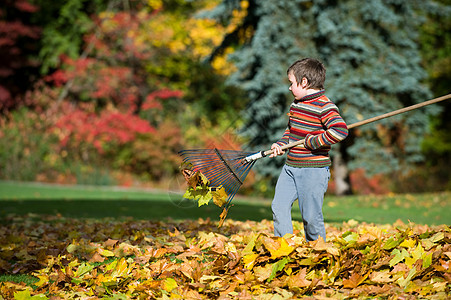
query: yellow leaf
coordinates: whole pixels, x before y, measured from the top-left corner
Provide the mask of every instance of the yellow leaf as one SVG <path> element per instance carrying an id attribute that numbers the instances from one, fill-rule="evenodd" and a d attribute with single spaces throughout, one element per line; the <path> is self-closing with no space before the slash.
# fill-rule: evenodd
<path id="1" fill-rule="evenodd" d="M 421 244 L 419 243 L 417 247 L 411 254 L 413 258 L 418 259 L 422 258 L 423 254 L 424 254 L 424 250 Z"/>
<path id="2" fill-rule="evenodd" d="M 122 257 L 117 263 L 115 269 L 112 274 L 113 277 L 123 277 L 128 274 L 129 270 L 128 265 L 124 257 Z"/>
<path id="3" fill-rule="evenodd" d="M 206 193 L 200 193 L 197 195 L 198 203 L 198 207 L 202 206 L 203 205 L 208 205 L 209 202 L 212 197 L 211 192 L 209 191 L 204 192 Z"/>
<path id="4" fill-rule="evenodd" d="M 407 257 L 405 260 L 406 265 L 410 268 L 411 268 L 414 263 L 419 259 L 422 259 L 425 252 L 420 242 L 417 247 L 410 253 L 411 257 Z"/>
<path id="5" fill-rule="evenodd" d="M 163 282 L 162 287 L 165 291 L 170 292 L 178 286 L 177 282 L 172 278 L 166 278 Z"/>
<path id="6" fill-rule="evenodd" d="M 427 252 L 424 256 L 423 254 L 423 260 L 422 265 L 423 269 L 425 269 L 429 267 L 432 263 L 432 253 L 427 254 Z"/>
<path id="7" fill-rule="evenodd" d="M 412 248 L 416 245 L 416 241 L 412 239 L 406 239 L 399 245 L 402 247 L 408 248 Z"/>
<path id="8" fill-rule="evenodd" d="M 29 290 L 25 290 L 23 291 L 19 291 L 14 293 L 14 299 L 17 300 L 27 300 L 31 298 L 30 292 Z"/>
<path id="9" fill-rule="evenodd" d="M 251 254 L 245 255 L 243 258 L 243 262 L 246 269 L 251 270 L 255 264 L 255 260 L 259 257 L 259 254 L 253 253 Z"/>
<path id="10" fill-rule="evenodd" d="M 113 257 L 114 255 L 115 254 L 111 251 L 100 248 L 98 248 L 98 253 L 103 256 L 108 257 Z"/>
<path id="11" fill-rule="evenodd" d="M 76 278 L 82 277 L 86 274 L 90 272 L 94 269 L 94 266 L 90 265 L 91 264 L 82 263 L 78 268 L 74 275 Z"/>
<path id="12" fill-rule="evenodd" d="M 200 277 L 200 282 L 202 283 L 206 283 L 210 281 L 213 281 L 217 279 L 221 279 L 221 276 L 211 275 L 202 275 L 201 279 Z"/>
<path id="13" fill-rule="evenodd" d="M 270 237 L 266 237 L 263 239 L 263 243 L 268 250 L 271 254 L 271 258 L 274 259 L 288 255 L 295 249 L 289 245 L 285 239 L 285 238 L 281 237 L 274 239 L 268 238 Z"/>
<path id="14" fill-rule="evenodd" d="M 15 292 L 14 295 L 14 299 L 17 300 L 47 300 L 48 298 L 43 294 L 39 294 L 31 296 L 30 291 L 28 290 L 23 290 L 25 291 Z"/>
<path id="15" fill-rule="evenodd" d="M 222 207 L 226 202 L 226 200 L 228 196 L 225 190 L 221 185 L 220 187 L 216 189 L 217 190 L 211 192 L 213 198 L 213 202 L 219 207 Z"/>
<path id="16" fill-rule="evenodd" d="M 260 237 L 261 233 L 257 234 L 253 233 L 252 235 L 248 236 L 249 239 L 246 246 L 241 253 L 241 255 L 245 256 L 246 255 L 251 254 L 253 253 L 253 249 L 255 246 L 256 240 Z"/>
<path id="17" fill-rule="evenodd" d="M 225 243 L 225 249 L 227 252 L 231 252 L 235 253 L 237 252 L 236 248 L 234 244 L 230 242 L 229 241 L 226 245 Z"/>
<path id="18" fill-rule="evenodd" d="M 38 287 L 40 287 L 48 283 L 49 281 L 49 277 L 46 275 L 37 275 L 37 276 L 39 279 L 39 281 L 33 284 L 36 285 Z"/>
<path id="19" fill-rule="evenodd" d="M 403 248 L 401 251 L 397 249 L 394 249 L 391 253 L 392 256 L 393 254 L 393 258 L 392 258 L 389 263 L 390 267 L 391 267 L 397 264 L 407 258 L 410 257 L 408 252 Z"/>
<path id="20" fill-rule="evenodd" d="M 397 281 L 398 285 L 403 288 L 407 286 L 407 285 L 415 275 L 417 273 L 416 268 L 412 268 L 409 272 L 406 278 L 402 277 L 400 277 Z"/>
<path id="21" fill-rule="evenodd" d="M 199 173 L 201 181 L 203 184 L 208 186 L 209 185 L 209 181 L 208 179 L 205 175 L 200 172 Z"/>
<path id="22" fill-rule="evenodd" d="M 218 228 L 222 227 L 222 226 L 224 222 L 226 217 L 227 217 L 228 209 L 227 207 L 224 207 L 223 210 L 220 215 L 220 221 L 218 223 Z"/>

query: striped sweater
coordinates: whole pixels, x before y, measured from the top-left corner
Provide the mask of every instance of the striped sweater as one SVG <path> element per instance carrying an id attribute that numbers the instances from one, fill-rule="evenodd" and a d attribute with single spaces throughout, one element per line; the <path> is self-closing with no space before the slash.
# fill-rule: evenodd
<path id="1" fill-rule="evenodd" d="M 277 143 L 281 146 L 298 140 L 305 139 L 305 145 L 299 145 L 290 149 L 287 155 L 286 164 L 293 167 L 324 167 L 332 165 L 329 155 L 331 145 L 337 143 L 346 138 L 348 131 L 346 124 L 340 115 L 337 106 L 325 96 L 325 91 L 322 90 L 316 93 L 308 95 L 299 100 L 292 103 L 288 114 L 289 120 L 288 126 L 282 137 Z"/>

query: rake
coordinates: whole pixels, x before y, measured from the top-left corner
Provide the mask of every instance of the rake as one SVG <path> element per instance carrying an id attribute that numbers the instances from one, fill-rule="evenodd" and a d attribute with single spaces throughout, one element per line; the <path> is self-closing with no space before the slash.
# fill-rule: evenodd
<path id="1" fill-rule="evenodd" d="M 201 149 L 183 150 L 179 152 L 184 162 L 192 165 L 194 171 L 200 171 L 210 182 L 210 187 L 215 188 L 222 186 L 225 190 L 228 196 L 226 202 L 223 206 L 223 211 L 221 214 L 221 219 L 218 227 L 221 227 L 231 205 L 232 200 L 256 161 L 273 153 L 273 150 L 269 150 L 256 152 L 248 152 L 233 150 L 221 150 L 214 148 L 212 149 Z M 451 94 L 450 94 L 400 109 L 365 120 L 354 123 L 348 126 L 348 130 L 354 128 L 409 111 L 435 103 L 451 98 Z M 280 147 L 284 150 L 303 144 L 305 140 L 299 140 Z"/>

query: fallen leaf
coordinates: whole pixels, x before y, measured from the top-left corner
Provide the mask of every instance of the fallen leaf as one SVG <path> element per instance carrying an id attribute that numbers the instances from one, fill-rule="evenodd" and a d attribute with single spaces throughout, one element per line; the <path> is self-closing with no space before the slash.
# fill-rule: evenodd
<path id="1" fill-rule="evenodd" d="M 307 269 L 306 268 L 302 268 L 299 272 L 290 276 L 287 283 L 289 287 L 291 290 L 296 289 L 307 287 L 313 282 L 311 281 L 306 279 L 306 273 Z"/>
<path id="2" fill-rule="evenodd" d="M 369 275 L 369 279 L 373 282 L 378 283 L 389 283 L 394 281 L 391 274 L 390 275 L 389 271 L 382 271 L 380 272 L 373 272 Z"/>
<path id="3" fill-rule="evenodd" d="M 351 289 L 355 288 L 359 285 L 366 279 L 368 275 L 363 276 L 355 272 L 347 279 L 344 279 L 343 282 L 343 287 L 346 288 L 351 288 Z"/>
<path id="4" fill-rule="evenodd" d="M 264 246 L 271 254 L 271 259 L 276 259 L 285 256 L 289 255 L 290 253 L 294 251 L 294 248 L 290 246 L 289 245 L 286 240 L 282 237 L 278 237 L 272 238 L 266 236 L 262 236 L 261 238 Z"/>
<path id="5" fill-rule="evenodd" d="M 178 285 L 176 281 L 172 278 L 167 278 L 163 281 L 162 285 L 162 289 L 166 291 L 166 292 L 170 292 L 176 288 L 178 287 Z"/>

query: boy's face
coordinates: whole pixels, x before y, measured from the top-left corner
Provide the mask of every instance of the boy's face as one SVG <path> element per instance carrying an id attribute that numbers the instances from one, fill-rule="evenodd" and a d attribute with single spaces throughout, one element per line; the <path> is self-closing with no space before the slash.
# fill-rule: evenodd
<path id="1" fill-rule="evenodd" d="M 288 79 L 290 82 L 289 90 L 291 91 L 296 101 L 302 98 L 307 95 L 307 84 L 305 81 L 307 81 L 306 78 L 303 78 L 303 81 L 304 82 L 302 82 L 298 84 L 294 75 L 291 71 L 288 75 Z"/>

